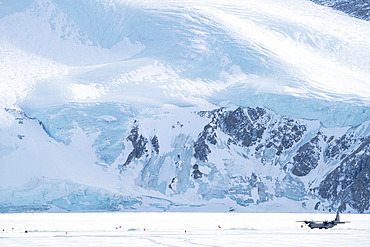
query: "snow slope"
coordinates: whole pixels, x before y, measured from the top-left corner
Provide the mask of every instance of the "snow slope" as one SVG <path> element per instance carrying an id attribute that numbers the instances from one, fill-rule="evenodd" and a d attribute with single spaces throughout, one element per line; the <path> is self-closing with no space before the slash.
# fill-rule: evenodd
<path id="1" fill-rule="evenodd" d="M 287 101 L 294 100 L 298 107 L 283 113 L 308 118 L 321 118 L 319 109 L 328 105 L 339 116 L 345 115 L 341 102 L 352 103 L 344 109 L 355 108 L 358 117 L 342 124 L 360 123 L 368 118 L 369 92 L 367 79 L 369 75 L 369 48 L 370 26 L 368 22 L 355 19 L 316 5 L 308 1 L 230 1 L 226 4 L 221 1 L 156 1 L 152 3 L 145 1 L 74 1 L 38 0 L 1 4 L 7 6 L 0 23 L 2 56 L 2 77 L 5 99 L 3 104 L 20 104 L 28 111 L 70 101 L 115 101 L 132 104 L 159 105 L 170 103 L 178 105 L 201 105 L 209 101 L 216 103 L 232 99 L 239 105 L 247 106 L 249 102 L 243 102 L 246 97 L 255 97 L 263 93 L 280 101 L 279 95 L 295 96 Z M 273 102 L 260 97 L 259 104 L 270 108 L 283 108 L 281 104 L 275 107 Z M 317 104 L 303 115 L 300 107 L 313 101 Z"/>

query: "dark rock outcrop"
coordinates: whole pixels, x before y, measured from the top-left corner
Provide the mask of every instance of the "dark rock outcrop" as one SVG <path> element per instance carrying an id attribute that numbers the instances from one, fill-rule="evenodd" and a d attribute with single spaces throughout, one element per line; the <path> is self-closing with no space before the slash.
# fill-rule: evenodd
<path id="1" fill-rule="evenodd" d="M 325 150 L 324 152 L 324 156 L 325 162 L 326 162 L 332 159 L 336 160 L 343 159 L 346 152 L 352 145 L 356 143 L 356 141 L 357 141 L 352 132 L 354 131 L 350 131 L 338 139 L 329 138 L 329 142 L 328 146 Z"/>
<path id="2" fill-rule="evenodd" d="M 199 166 L 198 164 L 194 164 L 193 167 L 193 171 L 191 176 L 195 179 L 203 178 L 202 177 L 203 175 L 201 171 L 200 173 Z"/>
<path id="3" fill-rule="evenodd" d="M 199 134 L 197 141 L 194 144 L 194 157 L 201 161 L 205 162 L 209 159 L 207 157 L 211 152 L 211 151 L 207 143 L 208 142 L 214 145 L 217 143 L 215 130 L 217 129 L 216 125 L 210 123 L 205 126 L 203 131 Z"/>
<path id="4" fill-rule="evenodd" d="M 262 108 L 250 108 L 242 109 L 240 107 L 233 111 L 227 111 L 223 108 L 207 112 L 200 112 L 199 116 L 211 118 L 211 122 L 205 126 L 203 132 L 200 133 L 198 139 L 194 145 L 194 157 L 204 162 L 207 161 L 207 156 L 211 151 L 208 144 L 217 144 L 216 136 L 217 138 L 216 130 L 219 130 L 229 136 L 228 143 L 248 148 L 257 144 L 256 152 L 261 152 L 267 148 L 274 148 L 276 155 L 280 155 L 284 151 L 289 149 L 299 142 L 307 129 L 305 125 L 300 123 L 300 121 L 285 117 L 273 120 L 273 115 Z M 266 142 L 262 143 L 261 142 L 264 135 L 266 135 Z"/>
<path id="5" fill-rule="evenodd" d="M 266 113 L 264 109 L 260 108 L 252 109 L 254 108 L 247 108 L 247 114 L 242 108 L 238 108 L 234 111 L 230 111 L 226 112 L 224 116 L 217 122 L 223 132 L 231 136 L 230 141 L 234 144 L 238 144 L 247 147 L 254 145 L 257 141 L 261 139 L 263 134 L 265 130 L 265 126 L 257 121 Z"/>
<path id="6" fill-rule="evenodd" d="M 171 181 L 171 182 L 168 186 L 170 189 L 174 190 L 176 188 L 176 184 L 178 180 L 175 176 Z"/>
<path id="7" fill-rule="evenodd" d="M 154 150 L 157 155 L 159 152 L 159 143 L 158 138 L 156 135 L 151 139 L 151 143 Z"/>
<path id="8" fill-rule="evenodd" d="M 301 146 L 298 151 L 297 153 L 293 158 L 293 166 L 292 173 L 297 176 L 304 176 L 308 174 L 309 172 L 317 167 L 320 158 L 321 148 L 319 144 L 319 141 L 321 137 L 321 133 L 319 133 L 307 143 Z"/>
<path id="9" fill-rule="evenodd" d="M 226 134 L 230 136 L 228 143 L 242 146 L 249 147 L 257 143 L 261 138 L 266 128 L 264 124 L 263 117 L 267 112 L 261 108 L 248 108 L 245 110 L 240 107 L 233 111 L 227 111 L 223 108 L 210 111 L 199 112 L 199 116 L 211 118 L 211 122 L 205 126 L 203 131 L 199 134 L 198 139 L 194 144 L 194 157 L 204 162 L 208 160 L 207 157 L 211 151 L 207 143 L 214 145 L 217 145 L 217 137 L 216 130 L 218 129 Z"/>
<path id="10" fill-rule="evenodd" d="M 133 149 L 129 155 L 128 156 L 126 161 L 123 165 L 123 166 L 127 166 L 134 158 L 139 159 L 140 159 L 143 154 L 145 153 L 146 149 L 146 145 L 148 142 L 147 138 L 146 138 L 140 134 L 140 136 L 138 132 L 139 130 L 138 124 L 135 120 L 133 128 L 131 129 L 130 134 L 127 138 L 128 141 L 132 141 L 131 142 L 133 146 Z"/>
<path id="11" fill-rule="evenodd" d="M 351 154 L 346 157 L 337 168 L 330 173 L 320 184 L 319 189 L 319 195 L 323 198 L 328 199 L 333 207 L 337 207 L 345 209 L 347 205 L 361 213 L 369 209 L 370 187 L 370 137 L 365 138 L 367 139 L 362 140 L 361 145 Z"/>
<path id="12" fill-rule="evenodd" d="M 370 2 L 367 0 L 310 0 L 316 3 L 321 5 L 330 7 L 348 14 L 354 17 L 365 20 L 370 21 Z"/>
<path id="13" fill-rule="evenodd" d="M 307 129 L 305 125 L 300 123 L 298 120 L 294 120 L 289 118 L 283 117 L 280 121 L 276 121 L 271 125 L 269 127 L 269 132 L 270 136 L 269 141 L 266 147 L 268 148 L 273 147 L 277 148 L 276 155 L 280 155 L 283 151 L 288 149 L 292 147 L 292 146 L 300 141 L 304 134 Z"/>

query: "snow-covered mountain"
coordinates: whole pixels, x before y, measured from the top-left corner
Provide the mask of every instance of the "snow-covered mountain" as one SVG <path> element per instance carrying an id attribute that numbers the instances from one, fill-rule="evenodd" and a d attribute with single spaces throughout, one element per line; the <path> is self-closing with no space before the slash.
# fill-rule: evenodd
<path id="1" fill-rule="evenodd" d="M 306 0 L 208 1 L 80 0 L 76 1 L 44 0 L 24 0 L 20 1 L 0 1 L 0 193 L 0 212 L 47 211 L 108 211 L 123 210 L 146 211 L 279 211 L 292 212 L 339 209 L 349 212 L 369 212 L 370 100 L 370 23 Z"/>

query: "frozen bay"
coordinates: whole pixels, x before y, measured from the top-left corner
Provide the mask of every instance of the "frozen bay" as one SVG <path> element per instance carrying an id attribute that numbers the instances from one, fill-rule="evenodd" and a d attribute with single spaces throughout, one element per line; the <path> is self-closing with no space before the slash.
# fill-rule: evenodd
<path id="1" fill-rule="evenodd" d="M 35 213 L 31 214 L 0 214 L 0 246 L 319 246 L 367 246 L 370 242 L 370 214 L 341 214 L 341 220 L 351 222 L 328 230 L 310 229 L 295 221 L 300 220 L 334 220 L 335 214 L 324 214 L 246 213 Z"/>

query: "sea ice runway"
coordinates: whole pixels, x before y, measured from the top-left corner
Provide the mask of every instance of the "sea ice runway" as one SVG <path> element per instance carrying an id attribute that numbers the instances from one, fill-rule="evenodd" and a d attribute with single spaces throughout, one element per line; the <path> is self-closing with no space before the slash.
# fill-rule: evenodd
<path id="1" fill-rule="evenodd" d="M 250 213 L 245 214 L 233 213 L 76 213 L 64 214 L 47 213 L 43 214 L 0 214 L 0 246 L 7 246 L 154 246 L 301 246 L 366 246 L 370 240 L 370 227 L 369 223 L 370 215 L 358 215 L 344 214 L 340 216 L 343 220 L 352 222 L 327 230 L 311 229 L 303 227 L 295 220 L 310 219 L 320 220 L 333 218 L 333 214 L 277 214 L 269 213 L 265 214 L 259 213 L 254 214 Z"/>

